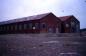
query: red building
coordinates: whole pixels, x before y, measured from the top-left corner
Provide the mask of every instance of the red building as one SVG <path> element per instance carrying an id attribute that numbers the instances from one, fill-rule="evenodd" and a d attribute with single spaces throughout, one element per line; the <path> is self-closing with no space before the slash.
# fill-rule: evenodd
<path id="1" fill-rule="evenodd" d="M 80 32 L 80 22 L 72 15 L 68 16 L 59 17 L 59 18 L 62 22 L 61 32 L 64 33 L 76 33 Z"/>
<path id="2" fill-rule="evenodd" d="M 46 13 L 44 14 L 36 15 L 22 18 L 11 20 L 3 22 L 0 23 L 0 33 L 56 33 L 61 32 L 61 20 L 54 15 L 55 14 L 50 13 Z"/>
<path id="3" fill-rule="evenodd" d="M 3 22 L 0 22 L 0 33 L 78 33 L 80 30 L 80 22 L 73 16 L 69 16 L 57 17 L 52 13 L 45 13 L 43 14 L 37 15 L 26 17 L 21 18 L 7 21 Z"/>

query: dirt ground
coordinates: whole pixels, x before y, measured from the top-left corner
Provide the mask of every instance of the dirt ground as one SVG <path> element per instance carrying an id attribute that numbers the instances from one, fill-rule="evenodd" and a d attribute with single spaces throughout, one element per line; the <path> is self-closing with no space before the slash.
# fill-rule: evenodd
<path id="1" fill-rule="evenodd" d="M 58 37 L 56 34 L 7 34 L 3 35 L 0 35 L 0 56 L 86 56 L 86 37 L 84 36 L 72 35 L 74 36 L 61 36 L 61 33 Z"/>

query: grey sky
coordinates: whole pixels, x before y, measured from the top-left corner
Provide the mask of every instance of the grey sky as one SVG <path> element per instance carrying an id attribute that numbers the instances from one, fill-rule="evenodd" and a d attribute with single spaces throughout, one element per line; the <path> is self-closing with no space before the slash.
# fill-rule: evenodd
<path id="1" fill-rule="evenodd" d="M 86 20 L 85 17 L 86 19 L 86 10 L 85 12 L 86 8 L 86 4 L 85 0 L 0 0 L 0 21 L 4 21 L 17 18 L 28 16 L 38 14 L 50 12 L 53 12 L 56 16 L 60 16 L 73 15 L 81 22 L 81 28 L 86 28 L 86 22 L 85 24 Z"/>

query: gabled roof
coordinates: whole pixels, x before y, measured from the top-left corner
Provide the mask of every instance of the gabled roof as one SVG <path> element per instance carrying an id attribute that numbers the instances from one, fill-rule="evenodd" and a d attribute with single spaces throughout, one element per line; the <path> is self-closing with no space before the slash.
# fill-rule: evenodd
<path id="1" fill-rule="evenodd" d="M 67 19 L 71 19 L 69 18 L 73 16 L 74 15 L 71 15 L 67 16 L 57 17 L 62 21 L 66 21 Z"/>
<path id="2" fill-rule="evenodd" d="M 46 16 L 50 14 L 51 12 L 47 13 L 37 15 L 25 17 L 16 19 L 6 21 L 2 22 L 0 22 L 0 25 L 12 23 L 25 21 L 30 20 L 34 20 L 41 19 Z"/>

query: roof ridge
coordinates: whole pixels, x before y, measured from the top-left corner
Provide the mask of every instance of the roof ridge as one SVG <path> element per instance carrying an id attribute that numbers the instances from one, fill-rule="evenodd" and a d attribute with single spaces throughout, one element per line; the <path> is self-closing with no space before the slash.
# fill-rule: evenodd
<path id="1" fill-rule="evenodd" d="M 69 16 L 65 16 L 57 17 L 62 21 L 64 21 L 68 19 L 74 15 L 67 15 Z"/>
<path id="2" fill-rule="evenodd" d="M 46 16 L 52 12 L 47 12 L 49 13 L 45 13 L 34 15 L 25 17 L 13 19 L 11 20 L 0 22 L 0 25 L 12 23 L 25 21 L 30 20 L 34 20 L 41 19 L 41 18 Z"/>

